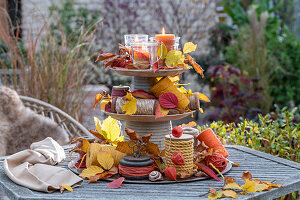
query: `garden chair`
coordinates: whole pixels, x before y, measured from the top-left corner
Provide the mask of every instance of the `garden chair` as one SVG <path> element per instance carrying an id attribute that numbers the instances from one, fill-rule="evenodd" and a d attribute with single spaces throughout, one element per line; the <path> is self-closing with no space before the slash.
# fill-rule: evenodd
<path id="1" fill-rule="evenodd" d="M 25 96 L 19 96 L 22 101 L 25 107 L 27 107 L 31 109 L 38 114 L 40 114 L 46 117 L 48 117 L 54 121 L 61 127 L 66 131 L 70 138 L 81 137 L 93 137 L 91 133 L 81 124 L 69 115 L 58 108 L 40 100 Z"/>

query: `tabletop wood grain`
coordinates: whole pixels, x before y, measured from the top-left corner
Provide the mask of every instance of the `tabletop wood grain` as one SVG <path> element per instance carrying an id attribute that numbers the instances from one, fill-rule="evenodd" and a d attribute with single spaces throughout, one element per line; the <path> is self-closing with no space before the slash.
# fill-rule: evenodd
<path id="1" fill-rule="evenodd" d="M 0 158 L 0 189 L 5 195 L 11 199 L 38 199 L 42 200 L 51 199 L 68 199 L 72 200 L 79 199 L 114 199 L 118 200 L 137 199 L 141 200 L 146 199 L 156 200 L 161 199 L 207 199 L 208 191 L 208 187 L 221 188 L 224 182 L 218 182 L 211 179 L 204 180 L 186 183 L 166 184 L 132 184 L 124 183 L 121 189 L 111 189 L 106 186 L 109 182 L 101 181 L 89 185 L 85 180 L 82 186 L 74 189 L 74 192 L 66 192 L 62 194 L 56 192 L 48 194 L 31 190 L 13 183 L 5 174 L 3 170 L 3 158 Z M 254 150 L 241 146 L 232 145 L 226 147 L 230 155 L 229 159 L 240 164 L 240 167 L 234 167 L 225 176 L 236 178 L 238 183 L 243 184 L 241 178 L 243 171 L 250 171 L 254 177 L 266 181 L 273 181 L 277 184 L 283 184 L 285 187 L 272 189 L 271 191 L 254 193 L 247 195 L 240 195 L 238 199 L 259 199 L 263 200 L 272 199 L 300 190 L 300 164 L 268 154 Z M 66 167 L 68 160 L 58 165 Z M 68 147 L 65 147 L 67 156 L 68 154 Z"/>

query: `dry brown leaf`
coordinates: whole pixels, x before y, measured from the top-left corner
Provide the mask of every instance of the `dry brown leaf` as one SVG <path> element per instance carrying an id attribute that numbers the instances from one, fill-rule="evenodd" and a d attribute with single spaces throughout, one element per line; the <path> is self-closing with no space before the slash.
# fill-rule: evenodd
<path id="1" fill-rule="evenodd" d="M 248 179 L 249 180 L 253 179 L 252 178 L 252 174 L 248 171 L 247 172 L 243 172 L 243 174 L 241 178 L 245 181 Z"/>
<path id="2" fill-rule="evenodd" d="M 132 146 L 134 145 L 134 142 L 132 141 L 128 141 L 124 142 L 119 142 L 117 145 L 116 150 L 117 150 L 128 155 L 133 155 L 133 148 L 130 148 L 129 145 Z"/>
<path id="3" fill-rule="evenodd" d="M 139 140 L 140 138 L 140 136 L 136 133 L 137 132 L 133 130 L 128 128 L 125 128 L 125 131 L 128 136 L 130 139 L 131 140 Z"/>
<path id="4" fill-rule="evenodd" d="M 144 143 L 148 143 L 152 135 L 152 133 L 148 133 L 150 134 L 143 135 L 142 138 L 141 138 Z"/>
<path id="5" fill-rule="evenodd" d="M 97 181 L 107 176 L 108 174 L 108 172 L 102 172 L 104 173 L 100 173 L 90 177 L 88 183 L 92 183 Z"/>
<path id="6" fill-rule="evenodd" d="M 157 144 L 151 143 L 153 142 L 148 142 L 146 146 L 146 148 L 147 152 L 155 156 L 160 156 L 160 152 Z"/>
<path id="7" fill-rule="evenodd" d="M 97 138 L 103 141 L 106 141 L 105 137 L 100 133 L 98 131 L 90 130 L 88 131 L 91 133 Z"/>

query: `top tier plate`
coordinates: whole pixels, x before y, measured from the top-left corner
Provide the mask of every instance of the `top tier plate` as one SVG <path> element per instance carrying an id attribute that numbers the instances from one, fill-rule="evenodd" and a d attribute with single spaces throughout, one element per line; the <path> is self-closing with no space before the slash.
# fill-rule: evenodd
<path id="1" fill-rule="evenodd" d="M 154 73 L 152 69 L 140 70 L 129 69 L 115 68 L 109 68 L 112 70 L 121 75 L 128 76 L 146 77 L 160 77 L 169 76 L 173 76 L 181 74 L 189 69 L 171 69 L 159 70 Z"/>

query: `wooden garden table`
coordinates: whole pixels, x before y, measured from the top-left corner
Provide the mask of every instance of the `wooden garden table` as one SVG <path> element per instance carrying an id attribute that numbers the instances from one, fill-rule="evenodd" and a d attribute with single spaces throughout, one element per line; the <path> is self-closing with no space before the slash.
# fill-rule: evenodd
<path id="1" fill-rule="evenodd" d="M 9 199 L 58 199 L 68 199 L 72 200 L 79 199 L 114 199 L 118 200 L 135 199 L 141 200 L 142 199 L 156 200 L 161 199 L 207 199 L 208 187 L 221 188 L 223 183 L 215 181 L 211 179 L 186 183 L 166 184 L 133 184 L 123 183 L 122 188 L 116 189 L 111 189 L 105 186 L 109 183 L 103 180 L 97 183 L 89 184 L 85 180 L 81 187 L 75 188 L 73 192 L 65 192 L 61 195 L 59 192 L 47 193 L 37 192 L 18 185 L 12 182 L 5 174 L 3 170 L 3 156 L 0 160 L 0 189 Z M 283 188 L 276 188 L 269 191 L 253 193 L 248 195 L 240 195 L 238 199 L 260 199 L 264 200 L 276 198 L 292 192 L 300 190 L 300 164 L 241 146 L 232 145 L 226 147 L 230 155 L 229 159 L 240 164 L 240 167 L 234 167 L 225 176 L 236 178 L 238 183 L 243 184 L 241 178 L 243 171 L 250 171 L 254 177 L 266 181 L 275 181 L 276 184 L 284 184 Z M 58 165 L 67 167 L 68 160 Z M 65 147 L 67 156 L 69 147 Z"/>

